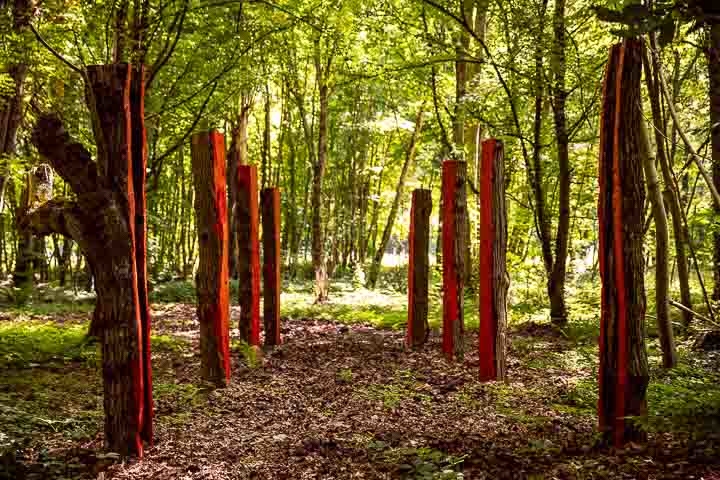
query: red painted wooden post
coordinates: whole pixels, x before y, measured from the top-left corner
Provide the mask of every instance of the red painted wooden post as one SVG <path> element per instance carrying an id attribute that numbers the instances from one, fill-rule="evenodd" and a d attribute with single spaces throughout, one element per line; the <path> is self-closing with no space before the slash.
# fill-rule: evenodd
<path id="1" fill-rule="evenodd" d="M 237 209 L 238 267 L 239 289 L 239 302 L 241 309 L 239 325 L 241 339 L 251 345 L 258 346 L 260 342 L 260 314 L 259 310 L 260 284 L 260 263 L 259 259 L 257 167 L 253 165 L 239 165 L 237 171 Z"/>
<path id="2" fill-rule="evenodd" d="M 130 89 L 131 137 L 132 163 L 132 177 L 134 196 L 135 220 L 134 232 L 135 240 L 135 257 L 137 276 L 139 311 L 141 323 L 143 364 L 143 415 L 140 437 L 151 446 L 153 442 L 153 424 L 154 408 L 152 396 L 151 341 L 151 314 L 149 305 L 147 281 L 147 207 L 145 189 L 147 162 L 147 151 L 146 132 L 144 124 L 145 71 L 144 66 L 133 68 Z"/>
<path id="3" fill-rule="evenodd" d="M 431 190 L 417 189 L 412 192 L 412 200 L 409 239 L 408 288 L 408 317 L 406 343 L 411 348 L 423 345 L 427 339 L 428 329 L 428 288 L 429 266 L 428 250 L 429 244 L 430 215 L 432 207 Z"/>
<path id="4" fill-rule="evenodd" d="M 600 354 L 598 415 L 600 429 L 606 441 L 620 447 L 630 441 L 642 441 L 646 435 L 627 417 L 642 416 L 646 411 L 646 390 L 649 378 L 645 343 L 645 302 L 643 251 L 643 209 L 645 190 L 640 147 L 636 133 L 637 123 L 643 121 L 639 106 L 641 87 L 642 43 L 634 39 L 628 39 L 612 48 L 605 77 L 600 129 L 598 222 L 599 220 L 599 264 L 602 283 L 599 349 Z"/>
<path id="5" fill-rule="evenodd" d="M 505 378 L 505 337 L 507 318 L 506 299 L 509 282 L 506 270 L 507 220 L 504 194 L 505 190 L 503 144 L 495 139 L 487 139 L 482 144 L 482 149 L 479 191 L 480 205 L 479 231 L 480 235 L 479 262 L 479 325 L 478 338 L 479 360 L 479 376 L 481 381 L 500 380 Z"/>
<path id="6" fill-rule="evenodd" d="M 442 343 L 443 351 L 448 359 L 460 359 L 463 355 L 463 341 L 464 319 L 463 300 L 465 265 L 465 243 L 467 224 L 466 197 L 465 191 L 466 171 L 466 163 L 459 161 L 444 161 L 442 168 L 442 193 L 443 197 L 442 214 L 443 218 L 442 225 L 443 297 L 443 339 Z"/>
<path id="7" fill-rule="evenodd" d="M 216 131 L 193 134 L 191 145 L 193 175 L 196 187 L 195 204 L 199 242 L 199 266 L 197 274 L 198 315 L 200 326 L 201 362 L 202 378 L 223 387 L 230 379 L 229 331 L 229 279 L 226 174 L 224 136 Z"/>
<path id="8" fill-rule="evenodd" d="M 280 231 L 280 188 L 265 188 L 261 193 L 263 240 L 263 303 L 265 339 L 265 345 L 277 345 L 281 344 L 280 327 L 281 264 Z"/>

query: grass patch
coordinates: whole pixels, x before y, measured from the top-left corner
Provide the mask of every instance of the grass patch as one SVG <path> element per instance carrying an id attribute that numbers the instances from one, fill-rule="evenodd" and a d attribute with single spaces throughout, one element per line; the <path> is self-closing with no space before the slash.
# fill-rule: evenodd
<path id="1" fill-rule="evenodd" d="M 404 479 L 431 480 L 454 480 L 463 478 L 462 467 L 466 455 L 459 456 L 451 455 L 437 449 L 426 447 L 392 447 L 384 441 L 372 440 L 365 446 L 373 459 L 393 466 L 398 476 Z"/>
<path id="2" fill-rule="evenodd" d="M 74 361 L 96 362 L 98 355 L 96 346 L 86 337 L 87 325 L 82 324 L 60 325 L 49 322 L 44 323 L 28 321 L 0 323 L 0 368 L 7 368 L 11 367 L 22 368 L 50 362 L 59 362 L 63 363 Z"/>

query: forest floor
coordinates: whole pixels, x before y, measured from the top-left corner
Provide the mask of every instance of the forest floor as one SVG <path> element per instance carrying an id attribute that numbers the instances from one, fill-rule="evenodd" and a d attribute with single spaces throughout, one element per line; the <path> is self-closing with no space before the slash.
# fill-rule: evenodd
<path id="1" fill-rule="evenodd" d="M 301 317 L 283 318 L 283 345 L 261 355 L 233 341 L 233 379 L 227 388 L 212 390 L 199 380 L 198 327 L 193 304 L 171 303 L 153 305 L 153 359 L 156 441 L 141 461 L 120 462 L 113 454 L 102 454 L 102 393 L 97 346 L 84 339 L 89 315 L 86 308 L 52 308 L 42 313 L 15 311 L 0 314 L 0 478 L 209 479 L 330 479 L 355 478 L 470 479 L 653 478 L 720 479 L 720 411 L 719 357 L 681 347 L 682 366 L 668 373 L 659 369 L 655 346 L 650 349 L 653 377 L 649 392 L 649 442 L 620 451 L 599 449 L 597 442 L 595 404 L 596 338 L 579 328 L 560 333 L 539 322 L 516 323 L 510 331 L 509 383 L 480 383 L 477 379 L 477 355 L 474 334 L 467 334 L 465 361 L 451 364 L 441 356 L 437 331 L 422 352 L 408 352 L 403 345 L 403 332 L 362 323 L 351 324 Z"/>

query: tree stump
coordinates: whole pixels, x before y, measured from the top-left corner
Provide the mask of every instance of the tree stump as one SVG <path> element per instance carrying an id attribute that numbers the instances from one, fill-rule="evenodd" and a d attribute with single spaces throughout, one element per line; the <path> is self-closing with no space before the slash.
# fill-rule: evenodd
<path id="1" fill-rule="evenodd" d="M 644 435 L 628 417 L 643 415 L 646 411 L 646 391 L 648 383 L 648 368 L 645 344 L 645 298 L 643 252 L 643 209 L 645 198 L 645 189 L 640 151 L 638 126 L 643 119 L 639 110 L 642 44 L 639 40 L 629 39 L 612 47 L 604 81 L 600 133 L 598 218 L 599 222 L 599 264 L 602 283 L 600 333 L 599 406 L 599 426 L 607 442 L 619 447 L 630 441 L 643 441 Z"/>
<path id="2" fill-rule="evenodd" d="M 479 376 L 481 381 L 504 380 L 506 375 L 506 360 L 507 296 L 509 285 L 509 278 L 506 267 L 507 237 L 507 214 L 505 200 L 504 153 L 502 142 L 489 138 L 482 143 L 482 150 L 479 192 L 480 201 L 479 278 L 479 325 L 478 338 L 479 360 Z"/>
<path id="3" fill-rule="evenodd" d="M 463 349 L 464 314 L 463 302 L 465 277 L 466 233 L 468 226 L 466 195 L 466 163 L 461 161 L 444 161 L 442 168 L 442 188 L 443 192 L 442 217 L 443 308 L 443 338 L 442 345 L 443 351 L 448 359 L 462 359 L 464 354 Z"/>
<path id="4" fill-rule="evenodd" d="M 426 341 L 429 333 L 428 326 L 428 307 L 429 245 L 430 219 L 432 207 L 431 191 L 424 189 L 415 189 L 412 194 L 411 214 L 409 237 L 408 288 L 408 318 L 406 342 L 409 348 L 421 347 Z"/>
<path id="5" fill-rule="evenodd" d="M 192 165 L 195 187 L 195 207 L 199 245 L 199 266 L 196 278 L 196 285 L 198 300 L 197 312 L 200 325 L 201 368 L 202 378 L 219 386 L 225 386 L 230 378 L 229 326 L 229 276 L 228 245 L 229 241 L 228 228 L 224 136 L 215 131 L 193 135 L 191 147 Z"/>
<path id="6" fill-rule="evenodd" d="M 263 240 L 263 304 L 265 339 L 265 345 L 275 346 L 281 344 L 280 329 L 280 307 L 281 283 L 280 269 L 281 265 L 280 232 L 280 188 L 265 188 L 261 193 Z"/>
<path id="7" fill-rule="evenodd" d="M 258 346 L 260 341 L 259 297 L 260 291 L 260 264 L 259 257 L 257 167 L 253 165 L 238 165 L 236 178 L 237 184 L 237 190 L 236 221 L 238 248 L 239 303 L 241 308 L 239 324 L 240 336 L 242 340 L 253 346 Z"/>

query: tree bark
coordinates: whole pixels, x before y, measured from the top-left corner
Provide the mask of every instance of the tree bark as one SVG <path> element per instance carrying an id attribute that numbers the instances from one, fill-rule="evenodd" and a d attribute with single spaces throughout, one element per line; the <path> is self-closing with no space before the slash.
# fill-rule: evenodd
<path id="1" fill-rule="evenodd" d="M 384 228 L 380 242 L 376 249 L 367 279 L 367 288 L 374 289 L 378 279 L 383 257 L 388 243 L 390 239 L 402 198 L 407 174 L 414 159 L 420 134 L 422 130 L 423 124 L 424 106 L 420 108 L 416 117 L 414 130 L 405 154 L 405 160 L 403 164 L 396 188 L 395 196 Z"/>
<path id="2" fill-rule="evenodd" d="M 555 0 L 555 6 L 553 20 L 554 37 L 552 62 L 554 79 L 553 90 L 553 115 L 555 127 L 559 173 L 558 181 L 559 187 L 559 211 L 552 268 L 549 272 L 548 290 L 550 299 L 551 319 L 555 325 L 564 326 L 567 322 L 567 313 L 565 303 L 565 292 L 566 266 L 569 240 L 571 181 L 570 165 L 568 145 L 569 141 L 567 128 L 566 109 L 567 94 L 565 84 L 566 71 L 565 8 L 565 0 Z"/>
<path id="3" fill-rule="evenodd" d="M 606 441 L 621 447 L 627 442 L 644 440 L 643 432 L 627 417 L 640 416 L 646 412 L 646 391 L 649 379 L 645 338 L 645 299 L 643 253 L 643 209 L 645 192 L 637 126 L 643 120 L 639 109 L 642 44 L 636 40 L 627 40 L 612 47 L 605 78 L 601 122 L 599 175 L 600 193 L 598 210 L 600 266 L 602 285 L 598 414 L 600 427 Z"/>
<path id="4" fill-rule="evenodd" d="M 507 246 L 507 214 L 505 200 L 505 184 L 503 144 L 495 139 L 490 139 L 482 142 L 481 181 L 478 186 L 481 205 L 479 222 L 480 226 L 479 297 L 479 322 L 478 337 L 479 359 L 479 377 L 481 381 L 504 380 L 506 375 L 507 296 L 509 285 L 509 277 L 506 266 Z"/>
<path id="5" fill-rule="evenodd" d="M 467 218 L 466 189 L 466 163 L 457 161 L 444 161 L 443 166 L 442 188 L 444 192 L 443 197 L 443 227 L 442 234 L 443 256 L 443 351 L 447 358 L 461 360 L 463 356 L 464 306 L 463 307 L 464 292 L 466 248 L 465 242 L 468 225 Z"/>
<path id="6" fill-rule="evenodd" d="M 406 341 L 409 348 L 416 348 L 422 346 L 427 340 L 429 333 L 428 315 L 429 247 L 430 218 L 432 207 L 432 190 L 420 189 L 415 189 L 412 194 L 411 219 L 409 235 L 408 289 L 408 319 Z"/>
<path id="7" fill-rule="evenodd" d="M 720 191 L 720 22 L 716 21 L 709 26 L 708 41 L 706 52 L 708 64 L 710 106 L 711 140 L 713 161 L 712 168 L 713 182 L 716 191 Z M 714 279 L 713 300 L 720 301 L 720 230 L 716 228 L 713 237 L 713 259 L 714 263 L 713 274 Z M 716 222 L 720 215 L 720 206 L 715 202 L 714 207 Z"/>
<path id="8" fill-rule="evenodd" d="M 280 243 L 280 212 L 281 208 L 279 188 L 267 188 L 261 192 L 263 234 L 263 285 L 264 291 L 263 295 L 264 315 L 265 345 L 275 346 L 281 344 L 280 329 L 280 311 L 281 279 L 280 270 L 281 266 Z"/>
<path id="9" fill-rule="evenodd" d="M 236 216 L 238 251 L 239 304 L 241 308 L 239 324 L 240 336 L 242 340 L 253 346 L 258 346 L 260 342 L 259 298 L 260 292 L 260 266 L 259 259 L 257 167 L 253 165 L 239 165 L 236 176 L 238 196 L 237 201 Z"/>
<path id="10" fill-rule="evenodd" d="M 133 170 L 144 165 L 145 158 L 133 159 L 133 153 L 145 154 L 143 145 L 132 148 L 132 129 L 143 129 L 142 121 L 133 123 L 132 102 L 143 102 L 141 89 L 131 89 L 132 68 L 126 64 L 88 67 L 86 97 L 92 120 L 98 154 L 97 162 L 93 162 L 88 151 L 69 136 L 58 119 L 51 115 L 41 115 L 33 132 L 33 142 L 75 193 L 76 200 L 53 199 L 31 210 L 22 223 L 39 235 L 58 233 L 70 237 L 78 243 L 94 273 L 97 301 L 91 329 L 102 338 L 106 448 L 118 453 L 142 455 L 142 440 L 152 442 L 152 400 L 149 382 L 150 374 L 149 353 L 144 347 L 149 338 L 149 321 L 144 322 L 142 312 L 147 309 L 147 304 L 141 306 L 138 281 L 142 258 L 137 256 L 138 246 L 137 218 L 143 215 L 144 202 L 136 203 L 136 193 L 144 196 L 144 185 L 134 185 Z"/>
<path id="11" fill-rule="evenodd" d="M 202 378 L 223 388 L 230 381 L 229 322 L 229 279 L 227 206 L 224 136 L 216 131 L 192 135 L 192 164 L 195 187 L 195 208 L 197 223 L 199 254 L 199 264 L 196 279 L 196 288 L 198 300 L 197 313 L 200 326 L 201 372 Z"/>
<path id="12" fill-rule="evenodd" d="M 329 97 L 330 93 L 328 80 L 331 58 L 327 61 L 327 66 L 323 65 L 320 53 L 319 40 L 315 44 L 315 67 L 319 92 L 318 144 L 317 159 L 313 166 L 313 171 L 311 200 L 312 246 L 311 250 L 313 267 L 315 271 L 315 289 L 316 303 L 323 303 L 328 300 L 329 284 L 326 261 L 323 244 L 324 240 L 321 215 L 322 201 L 322 186 L 328 154 L 328 119 Z"/>

